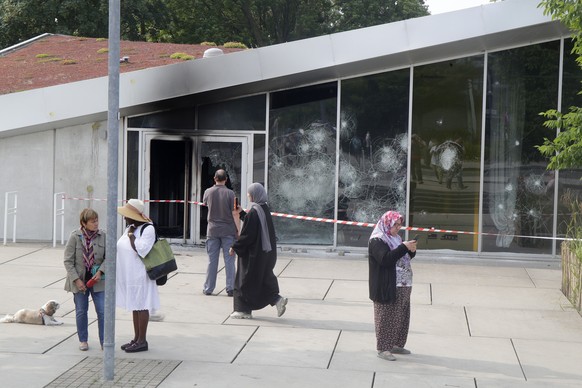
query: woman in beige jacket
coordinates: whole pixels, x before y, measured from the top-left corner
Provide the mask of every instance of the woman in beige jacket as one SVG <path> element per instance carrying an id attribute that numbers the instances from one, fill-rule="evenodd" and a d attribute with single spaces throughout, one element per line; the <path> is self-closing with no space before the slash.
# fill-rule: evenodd
<path id="1" fill-rule="evenodd" d="M 73 292 L 76 311 L 76 320 L 77 332 L 80 343 L 79 349 L 83 351 L 88 350 L 88 317 L 89 295 L 93 301 L 97 315 L 100 345 L 103 350 L 104 330 L 104 307 L 105 301 L 104 268 L 106 236 L 104 231 L 99 229 L 98 213 L 91 209 L 84 209 L 80 215 L 80 228 L 72 232 L 67 243 L 64 254 L 64 264 L 67 274 L 64 290 Z"/>

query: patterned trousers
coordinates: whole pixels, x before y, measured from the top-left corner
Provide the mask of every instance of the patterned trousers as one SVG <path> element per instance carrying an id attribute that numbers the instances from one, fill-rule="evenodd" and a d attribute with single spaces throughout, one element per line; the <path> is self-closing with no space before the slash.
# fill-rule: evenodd
<path id="1" fill-rule="evenodd" d="M 393 304 L 387 304 L 374 302 L 374 317 L 377 346 L 378 352 L 387 351 L 391 351 L 394 346 L 403 347 L 406 343 L 409 330 L 410 316 L 410 300 L 412 287 L 397 287 L 396 300 Z"/>

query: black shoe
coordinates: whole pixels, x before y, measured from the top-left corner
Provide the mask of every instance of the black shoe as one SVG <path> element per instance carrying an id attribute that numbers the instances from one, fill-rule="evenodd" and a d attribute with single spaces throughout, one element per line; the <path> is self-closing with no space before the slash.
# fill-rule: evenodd
<path id="1" fill-rule="evenodd" d="M 141 343 L 141 344 L 136 342 L 132 345 L 126 348 L 124 352 L 131 353 L 145 351 L 149 350 L 148 349 L 148 344 L 146 340 L 145 342 Z"/>
<path id="2" fill-rule="evenodd" d="M 136 343 L 136 341 L 134 340 L 129 341 L 131 342 L 121 345 L 121 350 L 124 350 Z"/>
<path id="3" fill-rule="evenodd" d="M 232 291 L 227 291 L 227 295 L 230 297 L 233 297 L 233 291 L 231 290 Z"/>

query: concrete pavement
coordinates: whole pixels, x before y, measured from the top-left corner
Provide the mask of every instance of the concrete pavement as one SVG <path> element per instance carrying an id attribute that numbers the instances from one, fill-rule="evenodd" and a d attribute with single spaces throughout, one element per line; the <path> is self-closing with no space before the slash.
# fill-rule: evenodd
<path id="1" fill-rule="evenodd" d="M 580 387 L 582 379 L 582 318 L 560 292 L 561 272 L 558 262 L 502 261 L 491 259 L 466 260 L 455 254 L 421 252 L 413 262 L 414 278 L 411 327 L 407 346 L 413 353 L 391 362 L 376 358 L 372 305 L 367 296 L 367 260 L 362 253 L 340 256 L 334 253 L 280 251 L 276 272 L 279 276 L 281 293 L 290 300 L 285 315 L 277 319 L 275 308 L 269 307 L 253 313 L 253 320 L 234 320 L 229 318 L 233 304 L 223 288 L 208 297 L 201 293 L 206 266 L 205 249 L 173 246 L 180 269 L 160 290 L 163 320 L 151 322 L 148 331 L 149 352 L 130 354 L 121 351 L 118 346 L 130 339 L 133 332 L 130 314 L 116 309 L 115 378 L 113 382 L 103 382 L 102 352 L 98 344 L 95 314 L 90 311 L 89 352 L 78 351 L 72 295 L 64 291 L 63 247 L 52 248 L 49 244 L 11 244 L 0 248 L 0 315 L 11 314 L 22 308 L 38 308 L 51 298 L 62 302 L 56 318 L 65 324 L 53 327 L 17 324 L 0 324 L 0 385 L 4 387 L 233 387 L 358 387 L 373 388 L 396 387 Z M 221 268 L 217 285 L 224 288 L 224 274 Z"/>

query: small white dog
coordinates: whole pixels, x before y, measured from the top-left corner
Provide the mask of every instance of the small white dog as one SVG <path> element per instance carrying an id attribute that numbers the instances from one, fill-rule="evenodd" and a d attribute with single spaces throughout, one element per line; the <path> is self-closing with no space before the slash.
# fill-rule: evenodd
<path id="1" fill-rule="evenodd" d="M 64 322 L 57 321 L 53 316 L 60 305 L 56 300 L 50 300 L 38 310 L 26 309 L 22 309 L 18 311 L 13 315 L 8 314 L 4 318 L 0 319 L 0 323 L 21 323 L 43 325 L 51 326 L 56 325 L 62 325 Z"/>

